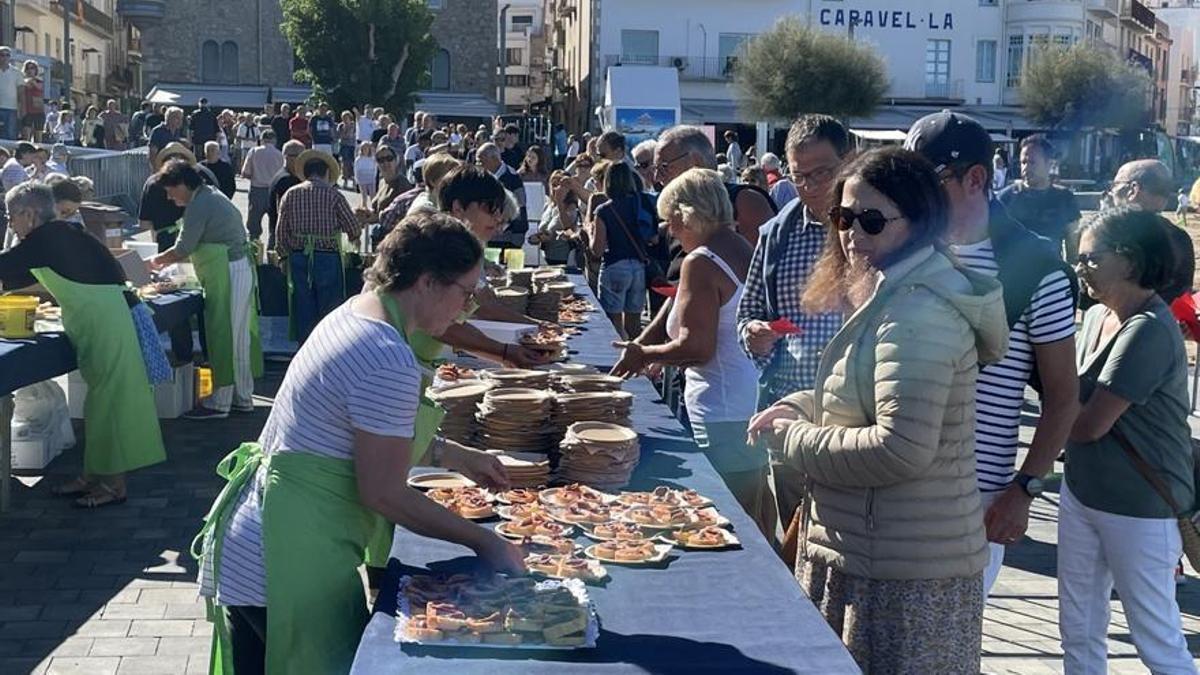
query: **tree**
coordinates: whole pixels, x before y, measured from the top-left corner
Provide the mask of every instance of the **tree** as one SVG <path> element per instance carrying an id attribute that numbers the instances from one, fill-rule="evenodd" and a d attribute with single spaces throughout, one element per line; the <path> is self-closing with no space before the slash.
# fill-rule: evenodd
<path id="1" fill-rule="evenodd" d="M 1093 127 L 1131 129 L 1144 127 L 1148 121 L 1152 81 L 1146 70 L 1121 59 L 1112 51 L 1080 43 L 1070 47 L 1043 47 L 1032 55 L 1020 86 L 1022 102 L 1028 114 L 1035 122 L 1054 128 L 1078 129 Z"/>
<path id="2" fill-rule="evenodd" d="M 888 87 L 885 64 L 873 49 L 840 36 L 810 28 L 795 17 L 784 17 L 768 31 L 750 40 L 737 60 L 734 73 L 735 83 L 741 95 L 741 104 L 746 111 L 764 119 L 792 119 L 803 113 L 822 113 L 840 117 L 859 117 L 871 114 L 885 95 Z"/>
<path id="3" fill-rule="evenodd" d="M 346 109 L 368 102 L 395 111 L 410 110 L 415 104 L 415 92 L 428 84 L 430 64 L 436 45 L 428 33 L 434 17 L 423 0 L 281 0 L 284 18 L 282 29 L 298 57 L 297 79 L 311 84 L 316 95 L 336 109 Z"/>

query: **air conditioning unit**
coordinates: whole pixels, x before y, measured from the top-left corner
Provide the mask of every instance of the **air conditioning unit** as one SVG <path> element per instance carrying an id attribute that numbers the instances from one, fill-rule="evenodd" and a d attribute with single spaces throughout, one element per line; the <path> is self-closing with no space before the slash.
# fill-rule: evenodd
<path id="1" fill-rule="evenodd" d="M 686 57 L 674 57 L 671 61 L 673 67 L 680 71 L 686 70 L 688 64 Z"/>

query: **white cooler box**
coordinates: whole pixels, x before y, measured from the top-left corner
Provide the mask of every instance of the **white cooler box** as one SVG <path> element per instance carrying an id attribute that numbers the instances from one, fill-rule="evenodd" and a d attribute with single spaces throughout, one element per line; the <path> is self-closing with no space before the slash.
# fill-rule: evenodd
<path id="1" fill-rule="evenodd" d="M 44 468 L 62 451 L 55 451 L 47 435 L 37 435 L 26 438 L 12 438 L 11 469 L 18 470 L 39 470 Z"/>
<path id="2" fill-rule="evenodd" d="M 195 387 L 194 382 L 194 367 L 189 364 L 174 368 L 172 380 L 155 385 L 155 399 L 158 419 L 177 419 L 193 407 Z M 73 419 L 82 419 L 87 391 L 87 387 L 78 370 L 54 379 L 66 393 L 70 414 Z"/>

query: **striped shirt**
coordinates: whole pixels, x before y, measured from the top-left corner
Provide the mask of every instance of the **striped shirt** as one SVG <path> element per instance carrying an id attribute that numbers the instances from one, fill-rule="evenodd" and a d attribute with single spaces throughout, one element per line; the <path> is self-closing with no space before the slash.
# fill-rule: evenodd
<path id="1" fill-rule="evenodd" d="M 356 429 L 381 436 L 413 438 L 421 374 L 413 353 L 398 332 L 386 323 L 354 314 L 350 300 L 322 320 L 290 365 L 260 439 L 264 454 L 306 452 L 342 459 L 353 459 L 353 439 Z M 214 578 L 211 557 L 205 556 L 200 576 L 201 593 L 226 606 L 266 606 L 265 567 L 263 559 L 261 505 L 264 475 L 261 469 L 239 498 L 228 523 L 223 544 L 220 574 Z"/>
<path id="2" fill-rule="evenodd" d="M 996 492 L 1006 489 L 1012 480 L 1016 462 L 1021 409 L 1025 399 L 1025 389 L 1035 362 L 1034 346 L 1073 338 L 1075 334 L 1074 307 L 1069 279 L 1063 271 L 1055 270 L 1042 279 L 1028 306 L 1011 330 L 1008 351 L 1001 361 L 981 368 L 977 384 L 976 433 L 977 481 L 981 492 Z M 975 244 L 955 246 L 954 251 L 966 268 L 995 277 L 999 272 L 991 240 Z"/>

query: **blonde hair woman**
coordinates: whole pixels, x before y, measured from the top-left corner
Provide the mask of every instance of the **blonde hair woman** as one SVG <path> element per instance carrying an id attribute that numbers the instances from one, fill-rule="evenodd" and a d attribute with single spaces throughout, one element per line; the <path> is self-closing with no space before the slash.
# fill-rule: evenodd
<path id="1" fill-rule="evenodd" d="M 775 503 L 767 484 L 767 452 L 763 446 L 746 444 L 746 428 L 755 411 L 758 377 L 756 368 L 738 344 L 736 314 L 753 252 L 748 242 L 735 230 L 733 210 L 721 176 L 713 170 L 693 168 L 669 183 L 658 198 L 658 213 L 687 254 L 683 262 L 677 294 L 664 328 L 634 341 L 615 344 L 625 350 L 613 373 L 628 378 L 652 364 L 667 364 L 686 368 L 685 403 L 696 443 L 704 450 L 736 498 L 768 538 L 773 538 L 777 519 Z"/>

